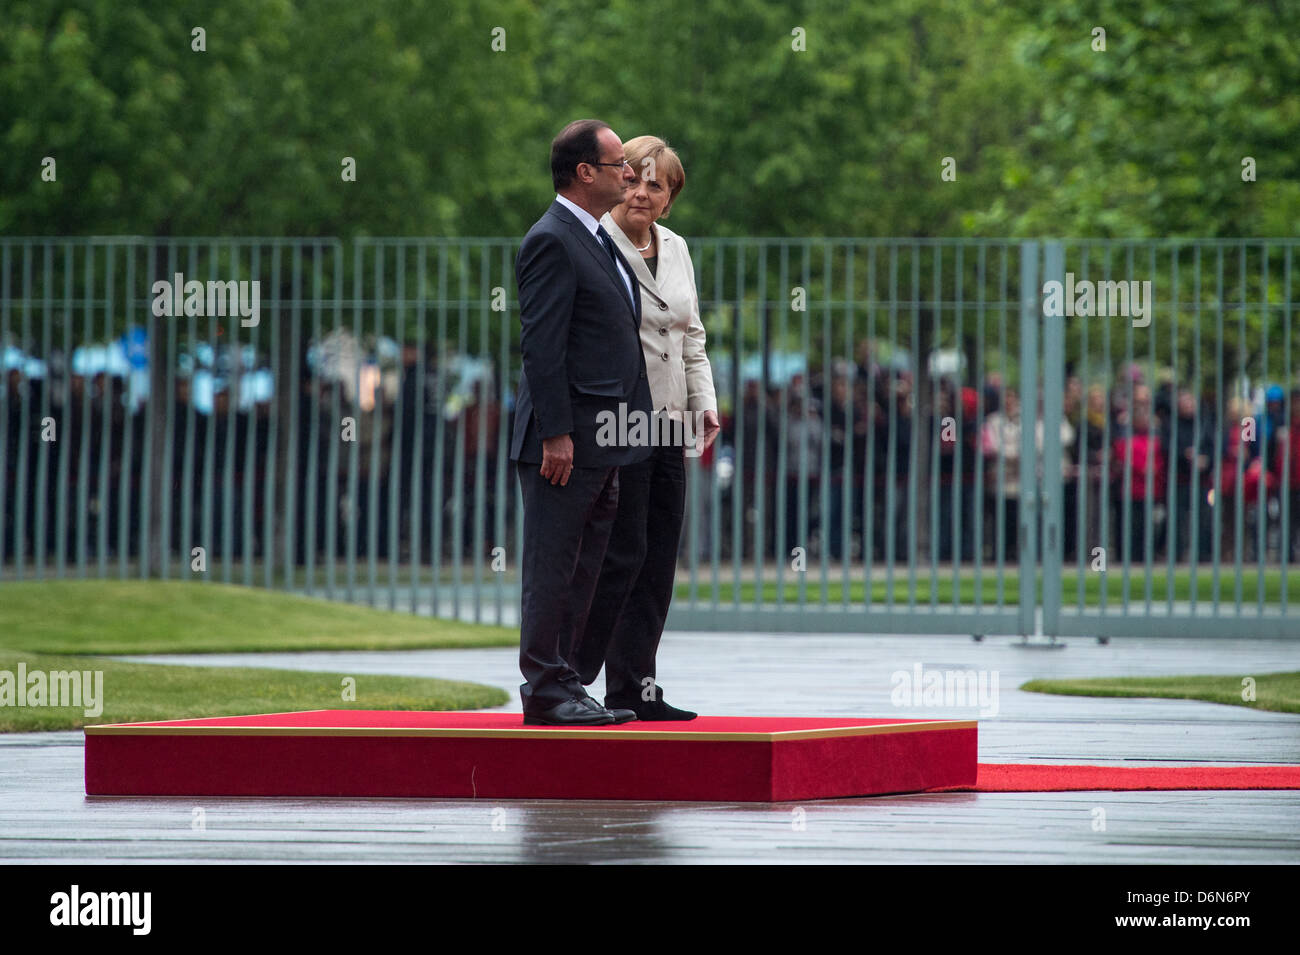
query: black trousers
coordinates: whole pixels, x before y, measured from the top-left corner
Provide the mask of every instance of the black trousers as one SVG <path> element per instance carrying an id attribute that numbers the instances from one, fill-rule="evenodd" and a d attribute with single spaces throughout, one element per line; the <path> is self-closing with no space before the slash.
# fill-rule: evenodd
<path id="1" fill-rule="evenodd" d="M 682 447 L 658 446 L 646 461 L 620 468 L 618 511 L 577 656 L 581 681 L 591 685 L 604 665 L 606 681 L 606 700 L 623 703 L 660 698 L 656 683 L 656 656 L 673 593 L 678 550 L 685 506 L 685 467 Z"/>
<path id="2" fill-rule="evenodd" d="M 575 639 L 582 633 L 619 503 L 619 468 L 574 468 L 566 486 L 554 485 L 540 475 L 538 463 L 517 463 L 524 508 L 524 528 L 521 567 L 521 626 L 520 669 L 526 681 L 521 687 L 522 706 L 527 713 L 543 711 L 572 698 L 586 696 L 574 662 Z"/>

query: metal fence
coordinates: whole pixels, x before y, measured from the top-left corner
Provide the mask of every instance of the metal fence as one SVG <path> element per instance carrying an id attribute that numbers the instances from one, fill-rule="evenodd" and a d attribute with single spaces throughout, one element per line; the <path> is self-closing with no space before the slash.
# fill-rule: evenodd
<path id="1" fill-rule="evenodd" d="M 1300 536 L 1300 379 L 1291 326 L 1293 241 L 1075 241 L 807 239 L 701 239 L 690 242 L 724 429 L 718 444 L 688 464 L 688 514 L 670 626 L 681 628 L 959 633 L 1300 635 L 1289 608 Z M 0 580 L 88 577 L 184 578 L 278 588 L 406 611 L 512 624 L 517 616 L 522 507 L 506 457 L 519 367 L 512 239 L 0 239 L 0 472 Z"/>

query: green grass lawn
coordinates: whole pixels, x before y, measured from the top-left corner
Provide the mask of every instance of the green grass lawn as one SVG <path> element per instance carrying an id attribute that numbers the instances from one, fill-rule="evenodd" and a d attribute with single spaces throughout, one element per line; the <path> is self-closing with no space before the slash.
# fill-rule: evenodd
<path id="1" fill-rule="evenodd" d="M 0 732 L 23 732 L 71 729 L 91 724 L 322 709 L 445 710 L 489 707 L 504 704 L 508 696 L 498 688 L 439 679 L 355 674 L 355 701 L 343 701 L 343 681 L 347 674 L 236 667 L 218 668 L 131 663 L 96 657 L 28 653 L 0 649 L 0 669 L 17 674 L 20 661 L 31 671 L 102 671 L 102 713 L 87 717 L 84 707 L 0 705 Z"/>
<path id="2" fill-rule="evenodd" d="M 16 675 L 21 661 L 28 671 L 103 671 L 104 712 L 87 717 L 82 707 L 0 705 L 0 732 L 70 729 L 91 723 L 150 720 L 326 708 L 451 710 L 498 706 L 508 699 L 502 690 L 482 685 L 425 678 L 357 675 L 355 703 L 342 700 L 344 675 L 270 669 L 172 666 L 116 661 L 102 655 L 329 650 L 383 650 L 504 646 L 517 645 L 518 631 L 503 627 L 459 623 L 264 590 L 209 583 L 143 580 L 86 580 L 0 583 L 0 670 Z"/>
<path id="3" fill-rule="evenodd" d="M 0 583 L 0 646 L 49 653 L 116 654 L 459 648 L 518 645 L 517 629 L 443 620 L 255 588 L 211 583 L 143 580 L 46 581 Z"/>
<path id="4" fill-rule="evenodd" d="M 1084 607 L 1100 607 L 1104 582 L 1108 606 L 1123 602 L 1124 590 L 1121 567 L 1113 564 L 1107 574 L 1084 572 Z M 808 600 L 820 602 L 822 593 L 820 566 L 811 562 L 802 576 L 786 567 L 782 590 L 784 602 L 798 602 L 801 582 Z M 1266 569 L 1263 574 L 1264 603 L 1281 604 L 1282 570 Z M 957 583 L 958 603 L 968 605 L 975 604 L 976 584 L 973 568 L 961 569 Z M 954 589 L 951 569 L 940 569 L 933 590 L 939 604 L 952 604 Z M 984 569 L 979 588 L 984 606 L 998 603 L 998 582 L 996 570 Z M 1173 576 L 1173 600 L 1184 601 L 1191 599 L 1192 585 L 1190 569 L 1177 568 Z M 1018 604 L 1020 580 L 1015 568 L 1008 568 L 1002 582 L 1002 600 L 1006 605 Z M 908 567 L 896 565 L 892 589 L 895 604 L 908 604 Z M 1143 566 L 1131 567 L 1128 600 L 1145 600 L 1147 580 Z M 1199 567 L 1196 577 L 1197 600 L 1212 602 L 1214 595 L 1213 571 Z M 842 572 L 837 567 L 828 567 L 827 602 L 842 603 L 844 594 Z M 1166 601 L 1169 578 L 1166 568 L 1153 569 L 1150 579 L 1153 602 Z M 1242 569 L 1242 601 L 1247 604 L 1256 604 L 1259 570 Z M 928 604 L 931 600 L 930 566 L 918 563 L 916 603 Z M 1068 569 L 1062 575 L 1065 606 L 1078 606 L 1078 570 Z M 1220 571 L 1219 601 L 1234 603 L 1236 582 L 1232 566 Z M 859 568 L 852 568 L 848 592 L 850 603 L 862 603 L 867 589 Z M 773 565 L 765 565 L 761 602 L 776 603 L 778 592 Z M 735 581 L 724 566 L 719 573 L 719 603 L 734 602 Z M 1288 604 L 1300 604 L 1300 568 L 1287 569 Z M 709 566 L 699 567 L 698 599 L 708 602 L 713 596 Z M 871 581 L 870 603 L 885 604 L 892 588 L 884 579 Z M 758 588 L 753 581 L 740 582 L 740 603 L 753 604 Z M 674 599 L 689 600 L 690 584 L 677 583 Z"/>
<path id="5" fill-rule="evenodd" d="M 1071 680 L 1033 680 L 1020 687 L 1024 691 L 1068 695 L 1184 699 L 1195 700 L 1289 713 L 1300 713 L 1300 672 L 1286 672 L 1253 676 L 1255 701 L 1243 700 L 1243 676 L 1187 676 L 1104 678 Z"/>

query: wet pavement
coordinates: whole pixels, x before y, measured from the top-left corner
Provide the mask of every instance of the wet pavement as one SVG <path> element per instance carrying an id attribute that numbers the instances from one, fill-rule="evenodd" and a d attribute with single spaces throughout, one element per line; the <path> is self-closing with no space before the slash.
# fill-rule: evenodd
<path id="1" fill-rule="evenodd" d="M 937 794 L 817 801 L 777 805 L 520 800 L 87 797 L 84 793 L 81 732 L 0 735 L 0 857 L 6 861 L 111 862 L 877 862 L 1300 863 L 1300 792 L 1196 792 Z M 668 633 L 660 652 L 660 676 L 668 701 L 712 715 L 829 715 L 978 718 L 981 762 L 1080 762 L 1122 765 L 1300 763 L 1300 716 L 1188 701 L 1045 696 L 1017 689 L 1028 678 L 1222 673 L 1244 678 L 1298 668 L 1295 642 L 1260 640 L 1071 640 L 1064 649 L 1025 648 L 1010 639 L 907 636 Z M 518 711 L 516 650 L 481 650 L 157 656 L 132 659 L 214 665 L 249 665 L 333 671 L 357 677 L 358 703 L 364 706 L 365 674 L 385 673 L 471 680 L 501 686 L 513 695 L 505 710 Z M 984 681 L 985 695 L 936 702 L 909 691 L 919 671 L 972 671 Z"/>

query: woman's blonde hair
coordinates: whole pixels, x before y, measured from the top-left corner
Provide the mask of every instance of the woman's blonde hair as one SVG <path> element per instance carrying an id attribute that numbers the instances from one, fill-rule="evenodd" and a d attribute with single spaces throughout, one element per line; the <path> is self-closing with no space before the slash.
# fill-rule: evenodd
<path id="1" fill-rule="evenodd" d="M 625 159 L 639 176 L 667 181 L 670 191 L 670 196 L 661 218 L 667 218 L 672 205 L 685 183 L 685 173 L 679 157 L 666 141 L 655 136 L 643 135 L 624 143 Z"/>

